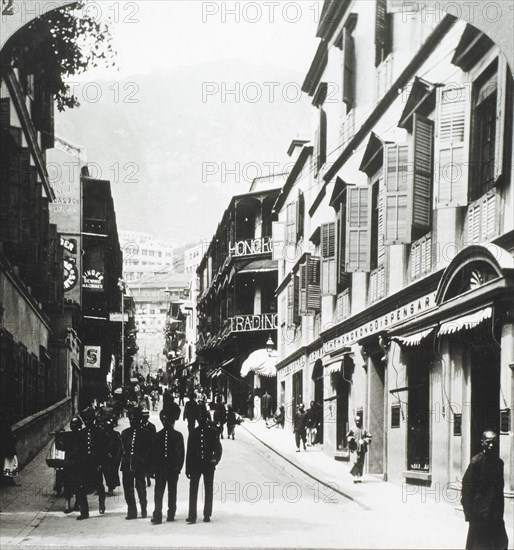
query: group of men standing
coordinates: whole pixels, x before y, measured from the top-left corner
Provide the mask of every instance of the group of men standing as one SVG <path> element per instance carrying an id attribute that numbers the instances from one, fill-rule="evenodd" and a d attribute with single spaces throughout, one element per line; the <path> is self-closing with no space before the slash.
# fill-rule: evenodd
<path id="1" fill-rule="evenodd" d="M 180 473 L 185 463 L 186 475 L 190 481 L 189 513 L 186 521 L 193 525 L 197 519 L 197 501 L 200 478 L 204 479 L 205 499 L 203 521 L 209 523 L 212 513 L 214 471 L 221 458 L 222 452 L 218 426 L 213 423 L 207 408 L 197 404 L 194 417 L 188 419 L 189 436 L 186 451 L 182 434 L 174 428 L 175 422 L 180 418 L 181 410 L 179 405 L 172 401 L 166 403 L 159 415 L 163 428 L 159 432 L 149 420 L 149 413 L 138 406 L 131 406 L 128 410 L 129 427 L 119 433 L 100 423 L 94 409 L 89 408 L 84 411 L 70 423 L 71 431 L 65 433 L 67 437 L 61 437 L 61 447 L 65 452 L 64 484 L 67 501 L 66 513 L 73 511 L 70 503 L 72 494 L 76 494 L 76 506 L 81 514 L 76 519 L 81 520 L 89 518 L 89 508 L 87 495 L 96 491 L 99 498 L 99 513 L 105 513 L 106 494 L 103 481 L 104 476 L 109 490 L 108 495 L 112 495 L 114 488 L 120 485 L 119 473 L 121 469 L 124 494 L 127 505 L 126 520 L 137 519 L 138 513 L 135 492 L 138 496 L 140 517 L 146 518 L 148 513 L 147 488 L 151 483 L 150 479 L 155 477 L 154 510 L 151 521 L 154 526 L 163 522 L 163 498 L 166 487 L 168 491 L 167 522 L 175 521 L 177 502 L 177 486 Z"/>

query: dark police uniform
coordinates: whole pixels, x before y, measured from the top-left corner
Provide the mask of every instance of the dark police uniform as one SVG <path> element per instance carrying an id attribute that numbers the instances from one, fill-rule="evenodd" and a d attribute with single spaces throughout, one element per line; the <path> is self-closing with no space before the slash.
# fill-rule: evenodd
<path id="1" fill-rule="evenodd" d="M 178 476 L 183 466 L 185 453 L 184 448 L 184 440 L 181 433 L 173 429 L 163 429 L 156 434 L 152 447 L 152 468 L 155 475 L 155 484 L 154 501 L 155 507 L 153 515 L 153 523 L 160 523 L 162 520 L 162 505 L 164 490 L 168 485 L 168 502 L 167 521 L 174 521 L 176 510 Z"/>
<path id="2" fill-rule="evenodd" d="M 201 476 L 203 475 L 205 496 L 204 512 L 204 521 L 209 521 L 212 514 L 213 490 L 213 484 L 215 469 L 221 458 L 222 454 L 222 448 L 218 430 L 209 423 L 202 423 L 190 433 L 188 440 L 186 463 L 186 474 L 190 481 L 189 512 L 187 520 L 191 523 L 196 522 L 197 512 L 197 501 L 199 482 Z"/>
<path id="3" fill-rule="evenodd" d="M 137 517 L 137 511 L 135 498 L 134 485 L 137 491 L 141 508 L 141 513 L 142 517 L 146 517 L 147 500 L 145 477 L 145 469 L 147 468 L 148 456 L 152 441 L 150 432 L 144 428 L 139 426 L 135 428 L 131 427 L 124 430 L 121 435 L 122 453 L 121 467 L 125 499 L 128 507 L 128 512 L 127 519 L 132 519 Z"/>

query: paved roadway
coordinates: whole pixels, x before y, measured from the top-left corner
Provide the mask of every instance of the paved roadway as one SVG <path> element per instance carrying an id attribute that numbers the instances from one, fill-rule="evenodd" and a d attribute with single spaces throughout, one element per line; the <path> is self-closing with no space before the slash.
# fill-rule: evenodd
<path id="1" fill-rule="evenodd" d="M 214 509 L 211 523 L 206 524 L 201 521 L 202 502 L 198 509 L 200 521 L 193 525 L 187 525 L 188 481 L 183 472 L 179 480 L 176 522 L 153 525 L 150 520 L 153 509 L 153 485 L 148 491 L 148 519 L 125 520 L 126 508 L 121 487 L 117 488 L 114 497 L 107 498 L 106 515 L 99 515 L 97 497 L 90 496 L 90 519 L 76 522 L 77 513 L 63 515 L 64 499 L 51 497 L 48 484 L 40 498 L 48 500 L 48 504 L 43 506 L 36 521 L 32 522 L 10 542 L 17 547 L 56 548 L 76 548 L 80 547 L 109 548 L 220 548 L 271 547 L 288 548 L 404 548 L 423 547 L 423 534 L 409 529 L 409 512 L 393 521 L 385 516 L 372 511 L 320 485 L 261 444 L 242 427 L 237 427 L 235 441 L 223 439 L 223 458 L 216 472 L 215 483 Z M 181 420 L 176 426 L 185 436 L 187 429 Z M 2 514 L 2 520 L 8 528 L 10 514 Z M 152 421 L 161 429 L 156 413 L 152 413 Z M 120 429 L 128 426 L 128 420 L 122 419 Z"/>

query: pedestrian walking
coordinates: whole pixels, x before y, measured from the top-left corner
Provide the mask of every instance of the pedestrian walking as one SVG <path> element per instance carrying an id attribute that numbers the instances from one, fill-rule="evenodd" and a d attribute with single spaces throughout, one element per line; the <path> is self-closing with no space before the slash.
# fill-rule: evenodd
<path id="1" fill-rule="evenodd" d="M 307 421 L 306 425 L 307 429 L 307 445 L 310 446 L 314 445 L 316 438 L 317 431 L 318 427 L 318 413 L 316 405 L 314 401 L 311 401 L 309 409 L 307 411 Z"/>
<path id="2" fill-rule="evenodd" d="M 66 505 L 63 513 L 67 514 L 73 511 L 79 511 L 79 487 L 81 480 L 79 449 L 79 438 L 78 433 L 83 427 L 83 421 L 78 417 L 73 417 L 70 422 L 70 432 L 56 432 L 55 439 L 56 448 L 64 452 L 64 464 L 62 470 L 63 491 Z M 75 501 L 74 506 L 71 505 L 71 500 L 75 495 Z"/>
<path id="3" fill-rule="evenodd" d="M 128 510 L 126 518 L 128 520 L 137 518 L 137 508 L 135 498 L 134 485 L 138 494 L 141 510 L 141 517 L 145 518 L 147 515 L 147 496 L 145 478 L 145 471 L 147 467 L 148 457 L 152 441 L 150 431 L 141 426 L 142 420 L 142 411 L 138 406 L 129 411 L 129 417 L 130 427 L 124 430 L 121 435 L 122 451 L 121 471 L 125 498 L 127 504 Z"/>
<path id="4" fill-rule="evenodd" d="M 294 421 L 294 429 L 296 448 L 297 446 L 296 452 L 300 452 L 300 442 L 302 442 L 304 450 L 306 450 L 306 431 L 307 415 L 304 404 L 302 403 L 298 405 L 298 409 L 295 414 Z"/>
<path id="5" fill-rule="evenodd" d="M 221 395 L 217 395 L 216 402 L 214 405 L 214 409 L 213 420 L 217 427 L 220 435 L 220 438 L 223 439 L 223 434 L 224 426 L 227 421 L 227 411 L 223 402 Z"/>
<path id="6" fill-rule="evenodd" d="M 504 463 L 498 455 L 498 437 L 494 431 L 485 431 L 481 437 L 482 451 L 473 457 L 464 475 L 462 482 L 462 495 L 461 502 L 463 507 L 465 519 L 469 524 L 466 546 L 466 550 L 485 549 L 495 549 L 504 550 L 508 548 L 508 539 L 504 522 Z"/>
<path id="7" fill-rule="evenodd" d="M 195 394 L 191 393 L 189 396 L 189 399 L 184 406 L 183 419 L 187 421 L 188 429 L 190 435 L 195 428 L 195 427 L 198 416 L 199 406 L 196 400 Z"/>
<path id="8" fill-rule="evenodd" d="M 158 392 L 154 389 L 153 391 L 152 389 L 151 395 L 152 409 L 153 411 L 157 411 L 158 396 Z"/>
<path id="9" fill-rule="evenodd" d="M 80 415 L 84 424 L 84 428 L 77 432 L 77 439 L 78 447 L 77 451 L 78 459 L 78 467 L 81 479 L 78 485 L 77 494 L 77 499 L 79 504 L 80 514 L 76 519 L 81 520 L 89 518 L 89 507 L 87 495 L 96 491 L 99 498 L 99 514 L 105 514 L 105 489 L 103 483 L 102 467 L 105 462 L 107 447 L 107 441 L 105 432 L 98 424 L 95 410 L 91 407 L 82 411 Z"/>
<path id="10" fill-rule="evenodd" d="M 176 512 L 178 478 L 184 463 L 185 452 L 184 447 L 184 442 L 182 434 L 174 429 L 175 422 L 180 416 L 180 408 L 176 403 L 173 408 L 160 410 L 160 418 L 164 428 L 156 434 L 152 447 L 151 457 L 153 473 L 155 477 L 154 510 L 151 522 L 157 524 L 162 524 L 162 513 L 163 497 L 166 486 L 168 490 L 167 522 L 174 521 Z"/>
<path id="11" fill-rule="evenodd" d="M 234 412 L 232 407 L 229 404 L 227 414 L 227 438 L 234 440 L 235 438 L 235 427 L 242 422 L 242 418 L 238 414 Z"/>
<path id="12" fill-rule="evenodd" d="M 151 442 L 156 434 L 157 430 L 155 425 L 149 421 L 150 413 L 149 409 L 143 409 L 142 414 L 143 416 L 141 424 L 143 428 L 148 430 L 151 436 Z M 146 479 L 147 487 L 151 487 L 151 478 L 149 474 L 150 473 L 146 473 Z"/>
<path id="13" fill-rule="evenodd" d="M 106 495 L 110 497 L 114 495 L 114 489 L 120 486 L 120 481 L 119 472 L 122 452 L 121 441 L 121 434 L 114 429 L 114 423 L 112 420 L 108 420 L 104 423 L 107 442 L 107 449 L 105 461 L 103 468 L 103 474 L 108 490 Z"/>
<path id="14" fill-rule="evenodd" d="M 261 408 L 262 416 L 264 420 L 268 420 L 271 416 L 272 412 L 272 398 L 268 391 L 266 390 L 264 394 L 261 398 Z"/>
<path id="15" fill-rule="evenodd" d="M 197 517 L 197 500 L 200 477 L 203 477 L 205 501 L 204 500 L 203 521 L 209 523 L 212 514 L 213 492 L 213 488 L 215 469 L 221 458 L 222 454 L 222 448 L 217 429 L 208 422 L 208 417 L 205 410 L 200 409 L 199 419 L 199 426 L 193 430 L 188 439 L 186 461 L 186 476 L 190 479 L 189 502 L 189 512 L 186 521 L 190 524 L 195 524 Z"/>
<path id="16" fill-rule="evenodd" d="M 347 435 L 347 441 L 351 452 L 353 465 L 349 473 L 354 477 L 354 483 L 362 483 L 362 478 L 365 458 L 369 444 L 371 443 L 371 435 L 363 428 L 362 417 L 359 413 L 355 418 L 355 424 L 350 430 Z"/>

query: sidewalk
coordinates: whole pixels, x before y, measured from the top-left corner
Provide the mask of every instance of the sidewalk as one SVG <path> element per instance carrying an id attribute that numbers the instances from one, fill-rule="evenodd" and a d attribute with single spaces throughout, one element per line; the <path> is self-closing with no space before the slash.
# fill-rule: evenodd
<path id="1" fill-rule="evenodd" d="M 427 548 L 459 548 L 464 546 L 468 526 L 464 519 L 460 504 L 460 496 L 456 492 L 440 488 L 421 487 L 405 484 L 399 486 L 383 481 L 374 475 L 365 475 L 361 484 L 354 484 L 353 479 L 349 472 L 351 465 L 345 461 L 337 461 L 324 453 L 320 446 L 307 447 L 307 451 L 296 452 L 293 433 L 287 429 L 273 428 L 267 429 L 264 420 L 246 421 L 240 426 L 272 451 L 320 484 L 320 498 L 329 499 L 339 495 L 360 507 L 363 511 L 370 513 L 370 529 L 373 529 L 373 517 L 390 518 L 391 531 L 401 538 L 412 536 L 421 537 Z M 505 522 L 509 538 L 509 548 L 514 548 L 513 517 L 513 499 L 505 499 Z"/>

